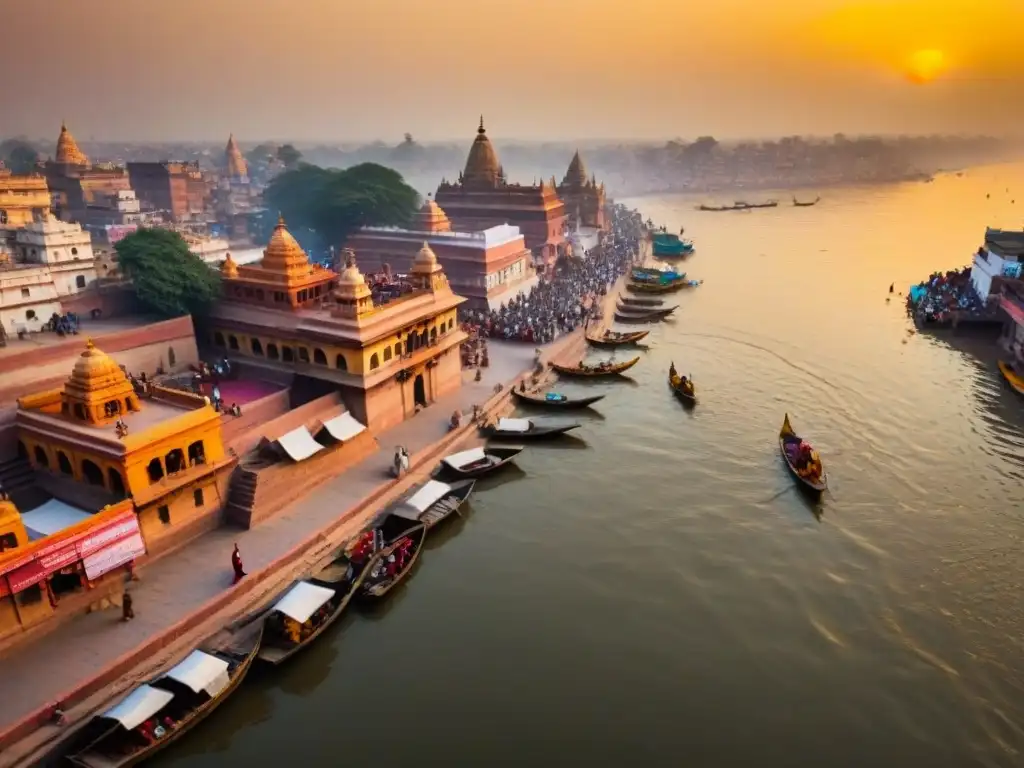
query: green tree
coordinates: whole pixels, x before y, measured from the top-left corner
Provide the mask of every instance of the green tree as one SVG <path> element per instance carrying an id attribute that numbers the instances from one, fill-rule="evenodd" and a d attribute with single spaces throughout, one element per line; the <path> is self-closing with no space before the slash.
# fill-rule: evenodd
<path id="1" fill-rule="evenodd" d="M 317 166 L 303 164 L 276 177 L 267 188 L 264 196 L 271 208 L 282 213 L 291 226 L 308 228 L 316 232 L 326 244 L 341 246 L 351 233 L 363 226 L 403 226 L 408 224 L 419 203 L 418 193 L 405 182 L 401 174 L 389 168 L 373 163 L 364 163 L 342 170 L 324 169 Z"/>
<path id="2" fill-rule="evenodd" d="M 24 175 L 34 172 L 39 159 L 37 151 L 27 142 L 16 139 L 12 139 L 0 143 L 0 158 L 9 170 L 18 175 Z"/>
<path id="3" fill-rule="evenodd" d="M 184 239 L 177 233 L 169 230 L 144 228 L 124 238 L 115 245 L 118 263 L 122 273 L 131 279 L 135 293 L 143 304 L 161 316 L 172 317 L 203 312 L 218 298 L 220 290 L 220 276 L 201 259 L 192 253 Z"/>
<path id="4" fill-rule="evenodd" d="M 285 144 L 278 148 L 276 154 L 277 158 L 288 168 L 293 168 L 298 164 L 303 154 L 295 148 L 292 144 Z"/>

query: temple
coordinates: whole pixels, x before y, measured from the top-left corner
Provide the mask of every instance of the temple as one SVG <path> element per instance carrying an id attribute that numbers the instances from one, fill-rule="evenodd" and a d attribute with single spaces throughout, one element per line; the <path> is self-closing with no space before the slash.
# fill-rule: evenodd
<path id="1" fill-rule="evenodd" d="M 393 301 L 377 305 L 350 249 L 345 255 L 346 266 L 341 274 L 313 265 L 281 221 L 276 229 L 259 265 L 239 266 L 228 258 L 221 267 L 225 299 L 211 311 L 206 338 L 220 354 L 270 378 L 275 373 L 293 376 L 297 386 L 340 392 L 349 413 L 374 432 L 396 424 L 444 394 L 461 386 L 459 346 L 467 337 L 456 325 L 457 308 L 466 300 L 453 292 L 434 252 L 423 242 L 410 271 L 414 290 Z"/>
<path id="2" fill-rule="evenodd" d="M 44 163 L 45 178 L 51 194 L 52 208 L 60 219 L 87 224 L 90 208 L 108 208 L 111 200 L 117 200 L 119 193 L 131 190 L 131 183 L 127 171 L 122 167 L 106 164 L 92 164 L 80 148 L 66 125 L 62 124 L 56 147 L 54 159 Z"/>
<path id="3" fill-rule="evenodd" d="M 526 246 L 533 252 L 537 263 L 550 268 L 565 247 L 566 208 L 553 186 L 542 181 L 537 187 L 508 183 L 481 119 L 476 137 L 470 149 L 465 168 L 455 183 L 443 180 L 436 192 L 435 201 L 446 213 L 457 231 L 479 232 L 506 223 L 519 228 L 525 239 Z"/>
<path id="4" fill-rule="evenodd" d="M 486 310 L 494 309 L 537 282 L 532 256 L 518 227 L 506 224 L 491 227 L 478 232 L 454 232 L 446 214 L 436 202 L 428 197 L 408 228 L 386 227 L 364 227 L 347 239 L 347 244 L 359 254 L 361 264 L 370 271 L 382 271 L 388 266 L 401 273 L 409 272 L 424 241 L 428 244 L 439 260 L 454 292 L 466 298 L 470 308 Z"/>
<path id="5" fill-rule="evenodd" d="M 558 194 L 564 202 L 572 224 L 576 226 L 602 230 L 606 228 L 606 209 L 607 203 L 604 184 L 598 184 L 594 176 L 588 177 L 585 167 L 578 151 L 576 151 L 561 183 L 557 188 Z"/>
<path id="6" fill-rule="evenodd" d="M 0 637 L 48 618 L 62 601 L 87 592 L 104 582 L 104 576 L 138 557 L 163 550 L 218 525 L 226 499 L 229 475 L 237 460 L 224 451 L 220 417 L 202 396 L 129 380 L 122 368 L 89 341 L 63 387 L 20 398 L 16 415 L 18 459 L 31 465 L 35 481 L 11 489 L 10 503 L 0 508 L 0 577 L 0 624 Z M 85 594 L 73 602 L 82 607 Z"/>
<path id="7" fill-rule="evenodd" d="M 50 193 L 45 177 L 39 174 L 15 175 L 0 162 L 0 227 L 9 228 L 20 228 L 43 216 L 50 208 Z"/>
<path id="8" fill-rule="evenodd" d="M 226 176 L 232 183 L 241 184 L 248 184 L 249 179 L 248 174 L 248 166 L 232 133 L 225 148 L 225 160 Z"/>

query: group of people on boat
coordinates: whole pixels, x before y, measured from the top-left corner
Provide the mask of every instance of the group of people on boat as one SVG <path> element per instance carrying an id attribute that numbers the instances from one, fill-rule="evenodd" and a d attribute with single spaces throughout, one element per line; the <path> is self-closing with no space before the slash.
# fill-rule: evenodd
<path id="1" fill-rule="evenodd" d="M 305 622 L 301 623 L 290 617 L 282 614 L 278 614 L 281 618 L 281 623 L 278 629 L 278 635 L 296 646 L 305 640 L 316 631 L 319 626 L 329 617 L 334 607 L 330 601 L 316 610 Z"/>
<path id="2" fill-rule="evenodd" d="M 693 392 L 693 383 L 687 376 L 678 374 L 673 361 L 670 365 L 669 373 L 670 383 L 672 387 L 691 393 Z"/>
<path id="3" fill-rule="evenodd" d="M 602 372 L 607 371 L 615 365 L 608 361 L 603 361 L 593 364 L 587 364 L 581 359 L 578 364 L 578 369 L 582 371 Z"/>
<path id="4" fill-rule="evenodd" d="M 567 333 L 581 326 L 613 283 L 626 272 L 638 251 L 645 232 L 640 214 L 617 204 L 613 209 L 608 232 L 602 243 L 581 259 L 565 259 L 559 262 L 553 275 L 544 277 L 527 293 L 515 297 L 491 312 L 479 311 L 467 313 L 468 328 L 481 336 L 541 344 L 548 343 L 560 333 Z"/>
<path id="5" fill-rule="evenodd" d="M 816 480 L 821 476 L 822 467 L 819 455 L 807 441 L 802 439 L 795 439 L 787 444 L 786 448 L 794 468 L 800 477 L 811 480 Z"/>
<path id="6" fill-rule="evenodd" d="M 411 537 L 405 536 L 397 543 L 389 554 L 378 561 L 369 575 L 369 581 L 385 581 L 399 575 L 414 555 L 414 541 Z"/>

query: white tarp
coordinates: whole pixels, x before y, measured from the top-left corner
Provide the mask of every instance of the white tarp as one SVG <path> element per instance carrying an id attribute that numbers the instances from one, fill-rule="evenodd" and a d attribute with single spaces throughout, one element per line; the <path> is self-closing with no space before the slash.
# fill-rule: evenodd
<path id="1" fill-rule="evenodd" d="M 486 456 L 484 449 L 480 447 L 453 454 L 443 459 L 444 462 L 455 469 L 461 469 L 465 467 L 484 460 Z"/>
<path id="2" fill-rule="evenodd" d="M 359 434 L 365 431 L 366 427 L 355 419 L 350 413 L 347 412 L 339 416 L 324 422 L 323 426 L 331 436 L 337 440 L 342 441 L 350 440 Z"/>
<path id="3" fill-rule="evenodd" d="M 500 418 L 497 425 L 499 430 L 511 432 L 528 432 L 531 425 L 530 419 L 514 418 Z"/>
<path id="4" fill-rule="evenodd" d="M 146 550 L 145 545 L 136 524 L 136 532 L 125 538 L 118 541 L 83 558 L 83 564 L 87 578 L 92 581 L 104 574 L 144 554 Z"/>
<path id="5" fill-rule="evenodd" d="M 292 460 L 298 462 L 306 459 L 324 449 L 323 445 L 315 441 L 306 427 L 302 426 L 293 430 L 278 438 L 277 442 Z"/>
<path id="6" fill-rule="evenodd" d="M 172 700 L 174 696 L 171 692 L 145 685 L 141 685 L 115 706 L 101 716 L 120 722 L 125 729 L 132 730 L 158 712 Z"/>
<path id="7" fill-rule="evenodd" d="M 452 490 L 450 485 L 434 480 L 430 480 L 425 484 L 415 493 L 407 499 L 405 503 L 421 512 L 425 512 L 428 508 Z"/>
<path id="8" fill-rule="evenodd" d="M 199 650 L 194 650 L 191 654 L 164 675 L 185 685 L 197 693 L 205 691 L 212 697 L 221 692 L 227 685 L 229 681 L 228 672 L 229 666 L 227 661 Z"/>
<path id="9" fill-rule="evenodd" d="M 274 605 L 273 609 L 290 617 L 300 624 L 304 623 L 322 606 L 335 596 L 336 592 L 331 589 L 300 580 L 284 597 Z"/>
<path id="10" fill-rule="evenodd" d="M 26 528 L 30 540 L 35 540 L 57 533 L 93 516 L 88 513 L 76 507 L 64 503 L 56 499 L 51 499 L 39 507 L 21 514 L 22 521 Z"/>

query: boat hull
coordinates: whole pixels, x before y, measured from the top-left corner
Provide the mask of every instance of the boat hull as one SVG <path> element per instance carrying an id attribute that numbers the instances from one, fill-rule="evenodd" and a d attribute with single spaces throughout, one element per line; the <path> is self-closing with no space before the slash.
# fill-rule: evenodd
<path id="1" fill-rule="evenodd" d="M 821 495 L 827 488 L 827 474 L 822 465 L 822 473 L 818 481 L 813 481 L 800 475 L 797 469 L 790 459 L 785 447 L 787 438 L 793 439 L 798 437 L 790 426 L 787 415 L 779 435 L 779 442 L 780 452 L 787 468 L 792 476 L 797 482 L 798 487 L 813 495 Z"/>
<path id="2" fill-rule="evenodd" d="M 554 410 L 578 410 L 586 408 L 603 399 L 606 395 L 598 395 L 575 399 L 569 399 L 562 401 L 550 401 L 541 396 L 535 396 L 512 389 L 511 393 L 514 399 L 521 404 L 533 407 Z"/>
<path id="3" fill-rule="evenodd" d="M 584 378 L 598 378 L 616 376 L 621 374 L 633 367 L 639 362 L 640 357 L 638 356 L 629 361 L 609 367 L 603 370 L 587 369 L 583 369 L 573 366 L 564 366 L 554 362 L 550 363 L 551 368 L 562 375 Z"/>
<path id="4" fill-rule="evenodd" d="M 997 364 L 1000 371 L 1004 378 L 1011 387 L 1013 389 L 1020 394 L 1024 394 L 1024 378 L 1016 373 L 1011 366 L 1004 361 L 1000 360 Z"/>

